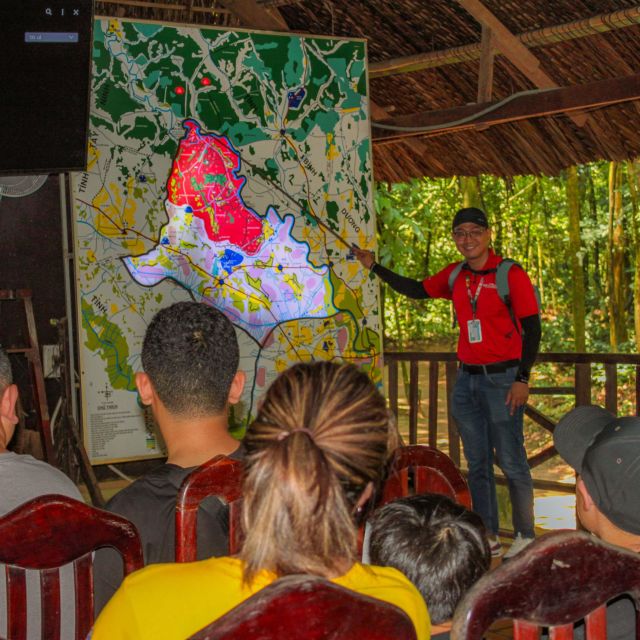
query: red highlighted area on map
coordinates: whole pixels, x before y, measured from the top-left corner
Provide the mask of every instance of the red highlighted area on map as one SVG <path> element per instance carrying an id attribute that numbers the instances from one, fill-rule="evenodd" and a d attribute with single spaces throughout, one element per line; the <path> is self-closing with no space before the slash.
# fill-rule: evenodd
<path id="1" fill-rule="evenodd" d="M 199 124 L 192 120 L 185 120 L 183 125 L 187 131 L 179 146 L 167 184 L 168 198 L 170 202 L 202 220 L 209 239 L 216 242 L 231 242 L 249 255 L 256 253 L 260 246 L 262 235 L 262 219 L 245 205 L 240 194 L 246 179 L 237 175 L 241 165 L 240 157 L 227 138 L 209 133 L 202 134 Z"/>

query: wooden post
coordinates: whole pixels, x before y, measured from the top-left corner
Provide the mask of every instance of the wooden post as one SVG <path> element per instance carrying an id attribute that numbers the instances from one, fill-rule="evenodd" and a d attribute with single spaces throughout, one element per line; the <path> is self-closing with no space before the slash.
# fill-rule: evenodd
<path id="1" fill-rule="evenodd" d="M 575 368 L 575 384 L 576 406 L 591 404 L 591 363 L 576 363 Z"/>
<path id="2" fill-rule="evenodd" d="M 449 442 L 449 455 L 456 465 L 460 467 L 461 458 L 460 453 L 460 440 L 459 435 L 455 421 L 452 416 L 451 411 L 451 399 L 457 372 L 457 364 L 454 360 L 446 363 L 446 387 L 447 409 L 448 434 Z"/>
<path id="3" fill-rule="evenodd" d="M 397 420 L 398 416 L 398 368 L 399 364 L 397 360 L 393 359 L 388 361 L 388 395 L 390 408 L 393 412 Z"/>
<path id="4" fill-rule="evenodd" d="M 617 415 L 617 368 L 615 364 L 609 363 L 604 364 L 605 374 L 605 408 L 613 414 Z"/>
<path id="5" fill-rule="evenodd" d="M 410 444 L 417 444 L 417 422 L 418 418 L 419 386 L 419 376 L 418 361 L 412 360 L 410 364 L 410 378 L 409 401 L 409 440 Z"/>
<path id="6" fill-rule="evenodd" d="M 493 35 L 491 29 L 483 23 L 482 28 L 481 48 L 477 97 L 477 103 L 483 103 L 488 102 L 492 99 L 494 59 L 495 55 L 493 41 Z"/>
<path id="7" fill-rule="evenodd" d="M 428 436 L 429 446 L 437 449 L 438 429 L 438 389 L 439 367 L 439 362 L 434 360 L 429 363 L 429 404 L 428 427 Z"/>

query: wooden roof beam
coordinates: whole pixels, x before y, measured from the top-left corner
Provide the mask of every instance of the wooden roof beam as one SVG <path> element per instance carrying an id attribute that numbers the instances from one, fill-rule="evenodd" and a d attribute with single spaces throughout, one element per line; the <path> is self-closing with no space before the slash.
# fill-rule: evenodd
<path id="1" fill-rule="evenodd" d="M 629 76 L 616 78 L 581 85 L 541 91 L 534 94 L 524 94 L 507 101 L 468 105 L 450 109 L 424 112 L 391 118 L 383 124 L 412 129 L 405 131 L 387 130 L 374 126 L 373 142 L 377 145 L 393 143 L 398 140 L 414 136 L 429 137 L 470 129 L 503 124 L 520 120 L 564 114 L 569 112 L 600 108 L 619 103 L 636 100 L 640 100 L 640 73 Z M 485 111 L 488 112 L 470 121 L 458 122 Z"/>
<path id="2" fill-rule="evenodd" d="M 557 88 L 558 84 L 542 69 L 540 62 L 520 40 L 508 30 L 504 24 L 478 0 L 458 0 L 459 4 L 477 20 L 481 25 L 485 26 L 491 30 L 496 47 L 509 59 L 511 63 L 540 89 L 548 89 Z M 568 116 L 581 128 L 586 122 L 586 116 L 582 114 L 575 114 Z"/>
<path id="3" fill-rule="evenodd" d="M 97 0 L 97 2 L 107 5 L 116 5 L 125 7 L 141 7 L 162 10 L 189 11 L 195 13 L 209 13 L 227 14 L 231 13 L 228 9 L 220 7 L 219 8 L 201 7 L 182 4 L 163 3 L 150 0 Z M 96 12 L 99 18 L 102 14 Z M 204 25 L 197 25 L 201 27 Z"/>
<path id="4" fill-rule="evenodd" d="M 220 3 L 238 17 L 243 25 L 247 27 L 270 31 L 289 31 L 289 27 L 277 8 L 269 9 L 263 7 L 255 0 L 219 0 Z"/>
<path id="5" fill-rule="evenodd" d="M 478 0 L 457 0 L 459 4 L 483 26 L 489 28 L 492 32 L 495 45 L 516 67 L 540 89 L 550 89 L 558 86 L 554 81 L 540 66 L 540 62 L 520 40 L 514 35 Z"/>
<path id="6" fill-rule="evenodd" d="M 530 48 L 548 45 L 631 26 L 640 23 L 640 5 L 582 20 L 531 31 L 515 36 L 523 44 Z M 445 50 L 407 56 L 369 63 L 369 78 L 375 78 L 406 73 L 476 60 L 481 57 L 481 42 Z"/>
<path id="7" fill-rule="evenodd" d="M 491 101 L 493 85 L 493 75 L 495 51 L 493 39 L 493 31 L 487 26 L 482 24 L 482 32 L 481 53 L 479 70 L 478 85 L 477 102 L 480 103 Z"/>

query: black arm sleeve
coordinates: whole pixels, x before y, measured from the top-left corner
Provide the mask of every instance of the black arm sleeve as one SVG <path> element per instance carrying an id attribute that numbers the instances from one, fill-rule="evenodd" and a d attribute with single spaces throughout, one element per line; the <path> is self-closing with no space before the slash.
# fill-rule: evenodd
<path id="1" fill-rule="evenodd" d="M 521 361 L 518 373 L 528 377 L 537 355 L 541 338 L 541 324 L 539 315 L 535 314 L 520 319 L 522 330 L 522 350 Z"/>
<path id="2" fill-rule="evenodd" d="M 425 290 L 421 281 L 399 275 L 375 262 L 371 270 L 373 272 L 396 291 L 411 298 L 418 299 L 426 299 L 430 297 Z"/>

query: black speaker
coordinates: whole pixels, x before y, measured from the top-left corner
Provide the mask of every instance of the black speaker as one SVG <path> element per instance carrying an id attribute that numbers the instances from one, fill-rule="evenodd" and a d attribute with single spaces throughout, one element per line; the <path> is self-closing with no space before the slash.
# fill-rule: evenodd
<path id="1" fill-rule="evenodd" d="M 86 169 L 93 13 L 93 0 L 0 0 L 0 174 L 43 173 Z"/>

